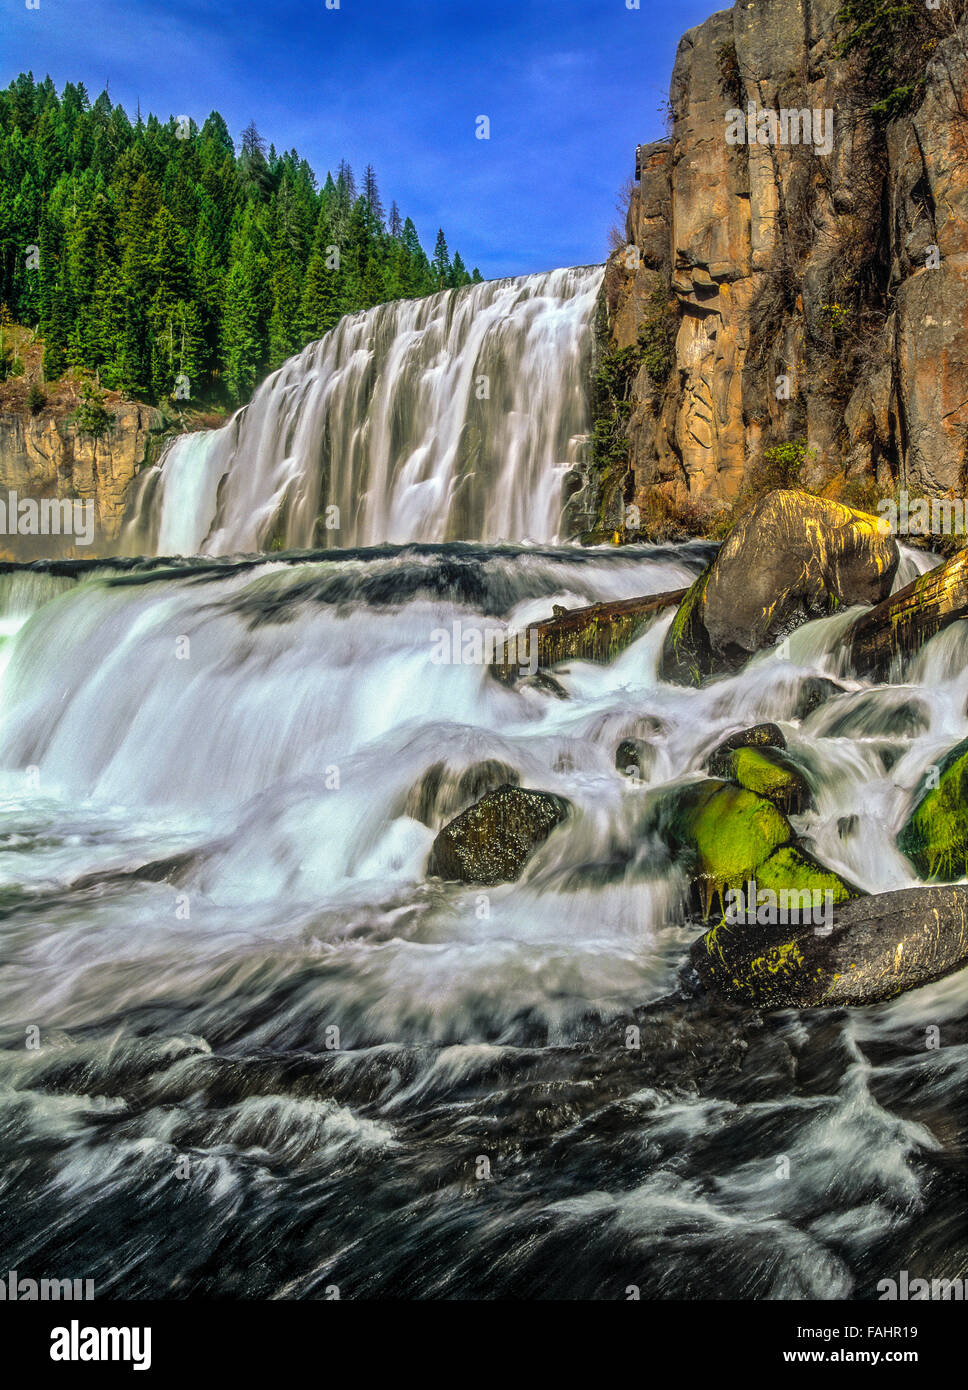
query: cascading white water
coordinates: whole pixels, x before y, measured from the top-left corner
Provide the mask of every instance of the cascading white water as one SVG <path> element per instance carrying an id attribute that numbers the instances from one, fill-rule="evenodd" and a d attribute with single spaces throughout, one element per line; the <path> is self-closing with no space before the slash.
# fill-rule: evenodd
<path id="1" fill-rule="evenodd" d="M 587 384 L 595 306 L 603 269 L 593 266 L 488 282 L 414 301 L 394 302 L 344 318 L 332 331 L 290 360 L 260 386 L 250 403 L 225 428 L 176 439 L 158 466 L 142 479 L 124 541 L 129 553 L 222 555 L 273 548 L 349 547 L 388 542 L 466 540 L 554 540 L 560 529 L 564 477 L 578 459 L 589 424 Z"/>
<path id="2" fill-rule="evenodd" d="M 693 691 L 657 677 L 666 614 L 607 666 L 572 660 L 556 672 L 567 699 L 534 687 L 504 688 L 478 665 L 437 665 L 433 633 L 454 623 L 522 625 L 551 609 L 684 586 L 709 558 L 709 546 L 594 550 L 452 545 L 303 560 L 92 568 L 82 580 L 13 576 L 0 590 L 9 628 L 0 678 L 0 1040 L 0 1130 L 18 1190 L 5 1206 L 10 1267 L 38 1250 L 69 1248 L 106 1290 L 160 1296 L 173 1287 L 298 1297 L 333 1268 L 355 1289 L 518 1294 L 537 1268 L 556 1295 L 610 1296 L 657 1261 L 658 1294 L 760 1290 L 767 1297 L 867 1296 L 871 1271 L 906 1269 L 926 1201 L 954 1222 L 964 1209 L 959 1176 L 942 1195 L 922 1164 L 965 1094 L 968 1054 L 958 1043 L 968 981 L 965 971 L 871 1011 L 801 1013 L 755 1026 L 767 1052 L 732 1055 L 723 1092 L 692 1089 L 708 1047 L 736 1052 L 718 1014 L 693 1046 L 682 1017 L 643 1026 L 637 1051 L 625 1041 L 630 1010 L 667 996 L 699 925 L 684 918 L 684 874 L 647 830 L 653 793 L 701 770 L 710 748 L 736 727 L 777 719 L 816 796 L 797 826 L 824 861 L 870 891 L 913 881 L 893 841 L 924 766 L 968 733 L 964 623 L 938 635 L 906 669 L 904 688 L 845 679 L 812 714 L 797 714 L 804 682 L 835 675 L 844 614 L 805 626 L 741 671 Z M 487 888 L 427 879 L 428 853 L 460 776 L 488 760 L 529 786 L 566 796 L 573 809 L 514 882 Z M 502 1164 L 484 1200 L 468 1196 L 460 1146 Z M 655 756 L 640 781 L 616 768 L 616 746 L 625 738 L 646 740 Z M 789 1182 L 773 1182 L 773 1136 L 791 1160 Z M 936 1052 L 912 1042 L 932 1025 L 953 1041 Z M 41 1051 L 24 1048 L 24 1027 L 43 1028 Z M 131 1233 L 116 1249 L 103 1235 L 109 1225 Z M 183 1201 L 191 1219 L 171 1223 L 172 1200 Z M 265 1260 L 266 1230 L 282 1259 Z M 478 1276 L 465 1252 L 484 1249 Z M 190 1176 L 171 1177 L 188 1153 Z"/>

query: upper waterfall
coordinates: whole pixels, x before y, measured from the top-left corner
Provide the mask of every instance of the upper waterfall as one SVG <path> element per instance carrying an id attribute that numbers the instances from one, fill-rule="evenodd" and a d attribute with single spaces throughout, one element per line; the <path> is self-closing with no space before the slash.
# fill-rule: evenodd
<path id="1" fill-rule="evenodd" d="M 215 555 L 281 548 L 365 546 L 385 542 L 465 540 L 555 540 L 561 528 L 562 484 L 591 424 L 587 390 L 595 306 L 604 269 L 593 265 L 477 284 L 418 300 L 392 302 L 349 316 L 271 375 L 224 428 L 176 438 L 157 467 L 142 475 L 123 540 L 128 552 Z"/>

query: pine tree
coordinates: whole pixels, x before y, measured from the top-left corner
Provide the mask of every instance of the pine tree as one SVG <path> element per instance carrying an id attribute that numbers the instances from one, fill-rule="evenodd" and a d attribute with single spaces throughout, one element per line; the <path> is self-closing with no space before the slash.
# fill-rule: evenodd
<path id="1" fill-rule="evenodd" d="M 244 401 L 251 392 L 258 378 L 260 354 L 259 312 L 245 266 L 238 262 L 229 272 L 226 284 L 222 331 L 221 354 L 225 384 L 231 398 L 238 403 Z"/>
<path id="2" fill-rule="evenodd" d="M 363 195 L 377 224 L 382 226 L 385 216 L 378 188 L 375 171 L 372 164 L 368 164 L 364 174 Z"/>
<path id="3" fill-rule="evenodd" d="M 436 240 L 434 254 L 432 260 L 432 266 L 435 288 L 439 290 L 448 287 L 450 278 L 451 267 L 449 254 L 443 230 L 439 229 Z"/>

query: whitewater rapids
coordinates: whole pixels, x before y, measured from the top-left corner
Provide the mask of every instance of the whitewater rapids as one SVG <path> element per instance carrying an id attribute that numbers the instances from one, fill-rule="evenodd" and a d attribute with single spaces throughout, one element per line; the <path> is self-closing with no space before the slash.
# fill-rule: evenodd
<path id="1" fill-rule="evenodd" d="M 964 972 L 874 1009 L 756 1018 L 669 998 L 700 923 L 686 919 L 686 876 L 640 828 L 653 790 L 697 771 L 721 736 L 761 720 L 777 720 L 816 790 L 816 809 L 796 823 L 825 862 L 872 892 L 913 882 L 892 841 L 924 766 L 968 731 L 968 634 L 960 623 L 931 642 L 894 687 L 840 679 L 836 649 L 844 615 L 800 629 L 789 646 L 698 692 L 665 685 L 656 676 L 665 616 L 607 668 L 573 661 L 558 677 L 569 698 L 498 685 L 481 667 L 434 665 L 432 633 L 453 623 L 520 626 L 563 606 L 657 592 L 688 584 L 712 553 L 706 545 L 615 550 L 431 544 L 280 560 L 61 568 L 0 576 L 0 1045 L 0 1134 L 5 1257 L 11 1270 L 93 1278 L 99 1296 L 400 1297 L 680 1297 L 873 1297 L 876 1281 L 905 1268 L 939 1277 L 962 1269 L 968 978 Z M 415 793 L 430 768 L 444 764 L 443 796 L 482 759 L 514 768 L 523 784 L 566 795 L 576 812 L 537 852 L 518 883 L 486 890 L 427 881 L 424 867 L 444 803 Z M 654 743 L 654 764 L 641 782 L 615 770 L 615 747 L 628 736 Z M 797 713 L 807 678 L 836 677 L 844 690 L 806 716 Z"/>

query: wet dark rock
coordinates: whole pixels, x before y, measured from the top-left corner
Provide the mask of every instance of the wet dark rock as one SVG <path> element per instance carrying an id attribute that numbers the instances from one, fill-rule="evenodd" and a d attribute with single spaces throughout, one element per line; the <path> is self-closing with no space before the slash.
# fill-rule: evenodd
<path id="1" fill-rule="evenodd" d="M 547 672 L 539 669 L 534 675 L 525 677 L 516 683 L 518 689 L 531 689 L 560 700 L 566 700 L 571 697 L 561 683 Z"/>
<path id="2" fill-rule="evenodd" d="M 876 748 L 877 755 L 885 772 L 890 772 L 900 760 L 903 754 L 904 749 L 885 744 Z"/>
<path id="3" fill-rule="evenodd" d="M 941 978 L 968 965 L 968 886 L 937 888 L 916 888 L 858 898 L 834 906 L 829 930 L 813 923 L 756 925 L 721 921 L 694 945 L 690 956 L 702 982 L 727 1000 L 764 1009 L 827 1007 L 874 1004 Z"/>
<path id="4" fill-rule="evenodd" d="M 567 816 L 570 804 L 564 799 L 550 793 L 506 785 L 490 792 L 441 830 L 432 848 L 427 871 L 429 875 L 470 883 L 496 884 L 516 880 L 534 851 Z"/>
<path id="5" fill-rule="evenodd" d="M 654 765 L 656 754 L 654 747 L 644 739 L 629 738 L 624 740 L 616 747 L 615 766 L 617 771 L 629 778 L 648 778 Z"/>
<path id="6" fill-rule="evenodd" d="M 856 814 L 852 814 L 839 818 L 837 828 L 840 839 L 845 841 L 858 832 L 859 818 Z"/>
<path id="7" fill-rule="evenodd" d="M 844 692 L 845 688 L 835 681 L 825 677 L 815 676 L 807 676 L 801 684 L 791 718 L 802 721 L 829 699 Z"/>

